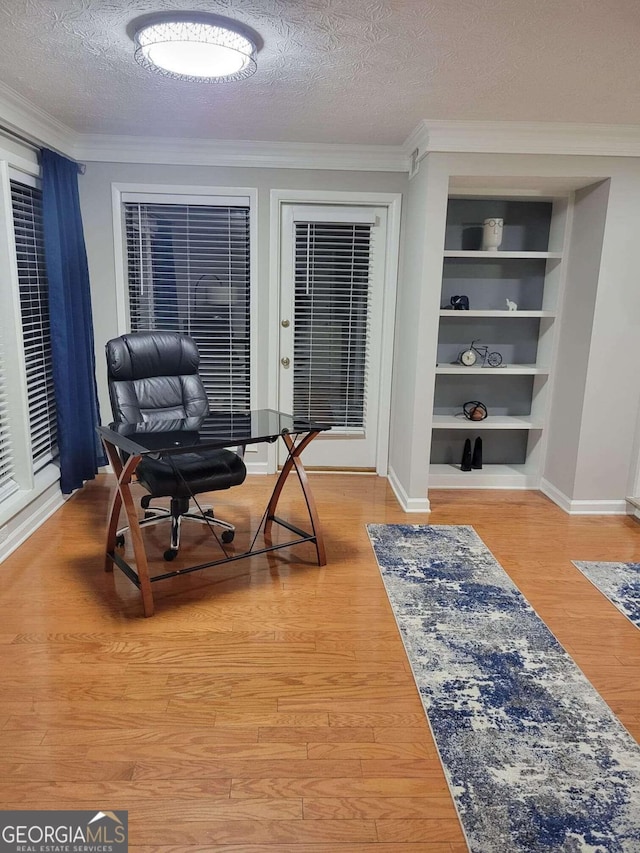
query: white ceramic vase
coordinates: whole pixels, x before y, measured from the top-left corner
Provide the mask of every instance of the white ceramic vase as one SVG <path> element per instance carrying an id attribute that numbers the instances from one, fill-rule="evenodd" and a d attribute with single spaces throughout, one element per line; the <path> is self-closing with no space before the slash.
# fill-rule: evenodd
<path id="1" fill-rule="evenodd" d="M 503 236 L 503 218 L 489 218 L 484 220 L 483 225 L 483 230 L 482 251 L 497 251 L 502 242 Z"/>

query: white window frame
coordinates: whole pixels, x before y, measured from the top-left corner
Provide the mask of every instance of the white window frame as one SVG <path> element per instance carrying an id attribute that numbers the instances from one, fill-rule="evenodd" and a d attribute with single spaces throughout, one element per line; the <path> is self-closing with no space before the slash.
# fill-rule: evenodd
<path id="1" fill-rule="evenodd" d="M 37 506 L 30 518 L 23 521 L 17 516 L 60 479 L 59 465 L 53 460 L 34 475 L 30 436 L 30 426 L 17 263 L 13 224 L 13 211 L 11 193 L 11 180 L 35 186 L 40 173 L 38 163 L 0 147 L 0 270 L 5 284 L 0 290 L 0 318 L 4 343 L 4 365 L 7 377 L 7 400 L 9 425 L 13 455 L 14 479 L 19 489 L 0 503 L 0 529 L 8 525 L 12 539 L 9 550 L 1 546 L 7 536 L 6 530 L 0 530 L 0 559 L 8 553 L 60 505 L 64 499 L 60 493 Z"/>
<path id="2" fill-rule="evenodd" d="M 250 331 L 250 407 L 256 409 L 257 323 L 257 220 L 258 192 L 256 188 L 202 187 L 196 186 L 112 183 L 112 209 L 114 236 L 115 266 L 118 334 L 125 334 L 129 328 L 129 309 L 127 279 L 127 258 L 123 206 L 124 201 L 147 203 L 170 204 L 233 205 L 243 201 L 249 205 L 249 235 L 250 257 L 249 265 Z"/>
<path id="3" fill-rule="evenodd" d="M 386 477 L 388 468 L 393 350 L 400 239 L 400 227 L 402 194 L 372 192 L 272 189 L 270 193 L 270 237 L 269 300 L 268 407 L 277 408 L 279 395 L 278 381 L 279 337 L 278 333 L 281 311 L 280 301 L 282 218 L 282 206 L 287 205 L 325 205 L 357 207 L 387 207 L 387 240 L 383 295 L 383 326 L 382 330 L 377 434 L 376 473 Z M 268 472 L 275 472 L 277 467 L 277 448 L 269 445 Z"/>
<path id="4" fill-rule="evenodd" d="M 297 233 L 296 228 L 298 224 L 338 223 L 350 225 L 358 224 L 372 226 L 369 235 L 369 274 L 367 282 L 368 302 L 366 310 L 367 318 L 366 344 L 364 357 L 367 364 L 372 357 L 377 362 L 378 342 L 371 339 L 370 328 L 381 329 L 384 325 L 383 318 L 384 287 L 375 285 L 372 278 L 372 267 L 378 236 L 373 229 L 378 218 L 378 211 L 385 215 L 385 241 L 386 239 L 386 208 L 362 207 L 346 206 L 342 209 L 331 206 L 294 206 L 288 205 L 283 208 L 284 215 L 282 223 L 285 241 L 287 230 L 291 229 L 293 244 L 290 257 L 281 256 L 281 276 L 291 280 L 291 312 L 295 316 L 297 247 Z M 368 418 L 370 411 L 378 412 L 378 382 L 370 383 L 368 376 L 365 380 L 363 407 L 363 423 L 359 426 L 332 426 L 331 438 L 346 438 L 350 436 L 365 437 L 367 430 Z M 284 315 L 288 310 L 282 303 L 280 309 Z M 281 386 L 278 390 L 278 399 L 282 401 Z M 280 287 L 281 300 L 284 294 L 282 281 Z M 295 398 L 294 381 L 291 390 Z M 293 412 L 293 399 L 289 407 Z M 376 420 L 375 429 L 377 435 L 378 424 Z"/>

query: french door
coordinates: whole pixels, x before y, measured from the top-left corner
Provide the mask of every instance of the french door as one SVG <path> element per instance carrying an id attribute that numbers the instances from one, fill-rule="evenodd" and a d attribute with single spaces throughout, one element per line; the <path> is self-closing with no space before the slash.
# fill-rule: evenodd
<path id="1" fill-rule="evenodd" d="M 383 292 L 387 235 L 387 211 L 385 207 L 367 207 L 296 204 L 286 204 L 282 206 L 281 276 L 279 334 L 279 409 L 297 417 L 330 423 L 332 431 L 320 435 L 304 452 L 304 465 L 325 468 L 375 470 L 378 446 Z"/>

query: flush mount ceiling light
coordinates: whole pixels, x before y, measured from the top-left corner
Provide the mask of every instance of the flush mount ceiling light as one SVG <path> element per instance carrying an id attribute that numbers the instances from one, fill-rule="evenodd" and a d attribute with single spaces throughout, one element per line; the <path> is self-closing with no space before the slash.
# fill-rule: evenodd
<path id="1" fill-rule="evenodd" d="M 259 39 L 252 31 L 236 22 L 216 15 L 203 13 L 166 14 L 146 16 L 133 23 L 133 37 L 135 45 L 134 58 L 144 67 L 168 77 L 194 82 L 216 82 L 240 80 L 251 76 L 256 70 L 256 56 Z"/>

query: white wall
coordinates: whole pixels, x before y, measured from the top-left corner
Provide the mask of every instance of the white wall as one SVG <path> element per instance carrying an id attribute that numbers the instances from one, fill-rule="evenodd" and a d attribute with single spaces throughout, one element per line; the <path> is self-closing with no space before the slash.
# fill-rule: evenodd
<path id="1" fill-rule="evenodd" d="M 103 349 L 106 341 L 122 332 L 117 326 L 112 201 L 112 183 L 209 187 L 233 187 L 256 188 L 258 192 L 258 239 L 253 251 L 257 253 L 258 340 L 257 407 L 275 406 L 275 401 L 267 398 L 269 344 L 279 329 L 269 329 L 269 273 L 271 252 L 278 249 L 269 245 L 270 221 L 270 190 L 275 189 L 401 193 L 407 189 L 407 176 L 402 173 L 340 171 L 192 166 L 176 166 L 90 162 L 79 180 L 81 203 L 91 282 L 96 354 L 96 368 L 102 420 L 108 421 L 110 414 Z"/>
<path id="2" fill-rule="evenodd" d="M 640 390 L 640 381 L 636 356 L 640 327 L 640 286 L 637 261 L 638 237 L 640 233 L 640 165 L 636 165 L 634 172 L 612 176 L 603 240 L 582 419 L 582 425 L 576 479 L 572 499 L 579 501 L 616 501 L 626 497 L 630 470 L 633 466 L 632 455 Z"/>
<path id="3" fill-rule="evenodd" d="M 389 467 L 391 483 L 403 507 L 409 511 L 429 511 L 429 503 L 427 498 L 428 466 L 435 375 L 433 369 L 436 359 L 437 332 L 448 181 L 443 172 L 432 175 L 430 155 L 424 159 L 418 172 L 409 183 L 406 202 L 396 320 Z"/>
<path id="4" fill-rule="evenodd" d="M 390 473 L 394 489 L 406 510 L 427 510 L 428 468 L 444 231 L 449 178 L 467 176 L 528 182 L 570 181 L 577 187 L 576 238 L 568 259 L 568 292 L 573 295 L 566 305 L 560 349 L 568 358 L 559 364 L 556 393 L 552 416 L 546 477 L 570 502 L 622 501 L 627 491 L 630 472 L 636 470 L 634 439 L 640 394 L 634 358 L 640 307 L 634 248 L 640 228 L 640 161 L 634 158 L 534 155 L 455 154 L 430 153 L 422 162 L 418 174 L 409 182 L 403 173 L 158 165 L 90 162 L 79 182 L 92 289 L 98 383 L 103 420 L 110 417 L 103 352 L 104 342 L 120 332 L 117 323 L 111 183 L 257 188 L 258 196 L 257 284 L 259 325 L 258 406 L 266 405 L 269 343 L 278 330 L 269 328 L 270 214 L 270 189 L 290 189 L 404 193 L 401 270 L 399 284 L 391 414 Z"/>
<path id="5" fill-rule="evenodd" d="M 544 477 L 561 495 L 569 496 L 574 494 L 577 468 L 595 308 L 599 281 L 602 246 L 609 196 L 610 181 L 604 181 L 576 192 L 569 250 L 566 260 L 567 270 L 562 319 L 562 331 L 557 354 L 552 402 L 548 428 L 548 446 Z"/>

